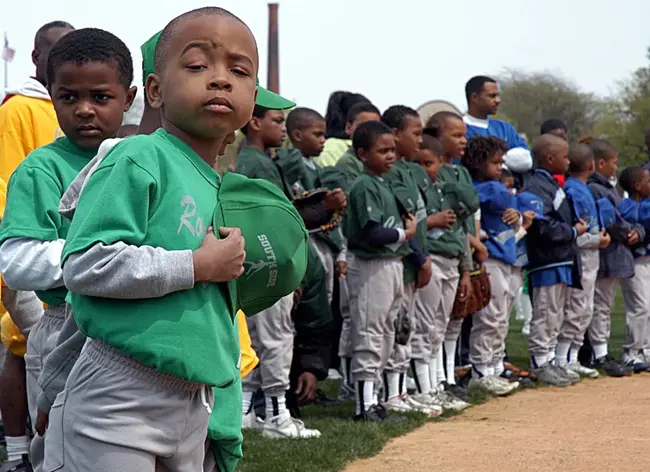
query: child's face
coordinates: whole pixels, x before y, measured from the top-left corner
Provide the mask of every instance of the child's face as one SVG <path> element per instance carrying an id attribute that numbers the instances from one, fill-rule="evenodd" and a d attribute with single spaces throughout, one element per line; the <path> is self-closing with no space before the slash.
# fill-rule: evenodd
<path id="1" fill-rule="evenodd" d="M 636 185 L 637 192 L 642 198 L 646 198 L 650 197 L 650 172 L 647 170 L 643 170 L 641 177 Z"/>
<path id="2" fill-rule="evenodd" d="M 395 131 L 395 139 L 398 155 L 407 159 L 412 159 L 418 151 L 422 142 L 422 132 L 423 128 L 421 120 L 417 117 L 407 116 L 405 120 L 405 125 L 403 129 Z"/>
<path id="3" fill-rule="evenodd" d="M 315 157 L 321 154 L 324 147 L 325 140 L 326 124 L 324 120 L 313 120 L 306 128 L 299 130 L 295 130 L 293 133 L 292 140 L 295 147 L 306 157 Z"/>
<path id="4" fill-rule="evenodd" d="M 557 147 L 552 154 L 548 156 L 548 161 L 550 168 L 548 169 L 551 173 L 565 175 L 569 168 L 569 161 L 568 154 L 569 150 L 567 142 L 558 140 Z"/>
<path id="5" fill-rule="evenodd" d="M 117 136 L 123 119 L 123 114 L 131 107 L 135 94 L 136 88 L 127 89 L 120 81 L 117 65 L 113 62 L 103 62 L 93 61 L 79 65 L 72 62 L 66 62 L 58 70 L 50 87 L 50 91 L 60 127 L 64 134 L 81 148 L 88 149 L 98 149 L 103 140 Z"/>
<path id="6" fill-rule="evenodd" d="M 162 121 L 165 128 L 177 129 L 191 137 L 210 140 L 219 139 L 244 126 L 251 118 L 256 96 L 256 79 L 258 68 L 258 52 L 254 38 L 246 26 L 236 19 L 223 15 L 207 15 L 181 21 L 175 26 L 166 51 L 165 63 L 159 74 L 150 75 L 147 82 L 147 92 L 153 107 L 162 109 Z"/>
<path id="7" fill-rule="evenodd" d="M 259 127 L 259 134 L 263 143 L 266 148 L 273 148 L 282 146 L 286 136 L 285 115 L 283 111 L 277 110 L 268 110 L 262 118 L 253 118 Z"/>
<path id="8" fill-rule="evenodd" d="M 460 159 L 463 155 L 467 144 L 466 133 L 466 125 L 460 117 L 458 119 L 454 118 L 450 118 L 446 119 L 442 127 L 442 132 L 440 139 L 443 146 L 445 156 L 448 158 L 456 158 Z"/>
<path id="9" fill-rule="evenodd" d="M 377 137 L 369 150 L 359 149 L 359 158 L 366 166 L 371 173 L 378 176 L 390 172 L 396 160 L 395 135 L 386 133 Z"/>
<path id="10" fill-rule="evenodd" d="M 482 171 L 483 176 L 485 181 L 496 181 L 500 180 L 503 168 L 503 153 L 500 151 L 493 155 L 484 163 Z"/>
<path id="11" fill-rule="evenodd" d="M 615 153 L 611 156 L 609 156 L 609 159 L 598 159 L 596 166 L 599 173 L 604 177 L 610 179 L 616 174 L 618 166 L 618 153 Z"/>
<path id="12" fill-rule="evenodd" d="M 511 191 L 514 187 L 514 177 L 511 175 L 506 175 L 505 177 L 503 174 L 500 180 L 503 185 Z"/>
<path id="13" fill-rule="evenodd" d="M 443 165 L 443 161 L 442 156 L 436 154 L 428 149 L 420 149 L 417 153 L 415 157 L 415 161 L 425 170 L 431 181 L 436 181 L 438 172 Z"/>
<path id="14" fill-rule="evenodd" d="M 358 115 L 352 123 L 346 123 L 346 127 L 345 132 L 351 137 L 353 136 L 354 132 L 357 128 L 357 127 L 363 123 L 373 121 L 377 122 L 381 121 L 381 117 L 379 114 L 372 112 L 363 112 Z"/>

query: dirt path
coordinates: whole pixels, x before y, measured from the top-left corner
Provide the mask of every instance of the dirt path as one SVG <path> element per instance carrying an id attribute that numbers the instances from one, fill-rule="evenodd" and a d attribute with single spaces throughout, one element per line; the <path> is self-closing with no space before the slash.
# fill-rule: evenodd
<path id="1" fill-rule="evenodd" d="M 521 392 L 508 398 L 496 399 L 468 410 L 463 414 L 443 422 L 430 423 L 407 435 L 391 441 L 380 454 L 372 458 L 353 462 L 344 472 L 453 471 L 478 470 L 482 472 L 535 471 L 650 471 L 650 373 L 622 379 L 605 378 L 593 381 L 586 380 L 575 386 L 564 389 L 535 389 Z"/>

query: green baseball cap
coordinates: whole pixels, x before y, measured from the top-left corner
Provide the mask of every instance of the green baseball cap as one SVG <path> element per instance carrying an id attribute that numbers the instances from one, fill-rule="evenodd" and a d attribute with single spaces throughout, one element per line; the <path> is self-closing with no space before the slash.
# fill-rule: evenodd
<path id="1" fill-rule="evenodd" d="M 216 234 L 219 227 L 239 227 L 246 241 L 246 259 L 244 263 L 245 272 L 237 279 L 229 284 L 233 308 L 240 308 L 248 317 L 272 306 L 283 297 L 293 292 L 301 283 L 306 271 L 308 254 L 308 234 L 302 219 L 293 205 L 276 185 L 261 179 L 251 179 L 239 174 L 228 172 L 222 178 L 213 220 L 213 224 Z"/>
<path id="2" fill-rule="evenodd" d="M 258 93 L 256 101 L 257 105 L 270 109 L 285 110 L 295 107 L 295 103 L 287 99 L 264 88 L 259 85 L 259 78 L 256 78 L 256 84 L 258 89 Z M 143 59 L 143 85 L 145 85 L 147 77 L 154 72 L 155 53 L 156 45 L 161 34 L 161 31 L 155 34 L 141 46 L 141 51 Z"/>

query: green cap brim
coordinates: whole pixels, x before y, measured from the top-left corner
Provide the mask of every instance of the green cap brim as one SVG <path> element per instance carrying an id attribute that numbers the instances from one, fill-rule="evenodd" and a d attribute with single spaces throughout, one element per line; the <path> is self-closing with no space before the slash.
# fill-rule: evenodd
<path id="1" fill-rule="evenodd" d="M 264 88 L 259 85 L 259 78 L 255 81 L 258 88 L 256 104 L 268 109 L 285 110 L 295 107 L 295 103 L 287 99 Z M 141 46 L 141 51 L 143 60 L 142 63 L 143 85 L 146 85 L 146 80 L 149 75 L 154 73 L 155 53 L 156 46 L 160 36 L 161 32 L 155 34 Z"/>

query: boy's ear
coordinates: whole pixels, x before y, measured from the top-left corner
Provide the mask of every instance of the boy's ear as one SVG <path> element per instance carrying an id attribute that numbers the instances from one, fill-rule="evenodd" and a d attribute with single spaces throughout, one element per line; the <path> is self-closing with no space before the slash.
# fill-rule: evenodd
<path id="1" fill-rule="evenodd" d="M 289 137 L 292 142 L 301 142 L 302 136 L 303 135 L 302 130 L 298 129 L 296 129 L 295 128 Z"/>
<path id="2" fill-rule="evenodd" d="M 163 105 L 163 100 L 159 77 L 155 74 L 151 74 L 147 77 L 146 84 L 146 97 L 148 98 L 150 106 L 155 109 L 160 109 Z"/>
<path id="3" fill-rule="evenodd" d="M 260 119 L 257 117 L 252 117 L 248 124 L 249 129 L 250 129 L 257 133 L 261 130 L 261 126 Z"/>
<path id="4" fill-rule="evenodd" d="M 357 151 L 357 155 L 360 160 L 365 163 L 367 162 L 367 152 L 365 149 L 361 148 Z"/>
<path id="5" fill-rule="evenodd" d="M 351 134 L 352 124 L 347 122 L 346 121 L 345 130 L 346 135 L 350 136 L 351 139 Z"/>
<path id="6" fill-rule="evenodd" d="M 123 111 L 126 112 L 130 109 L 132 105 L 137 94 L 137 86 L 133 86 L 127 90 L 126 99 Z"/>

